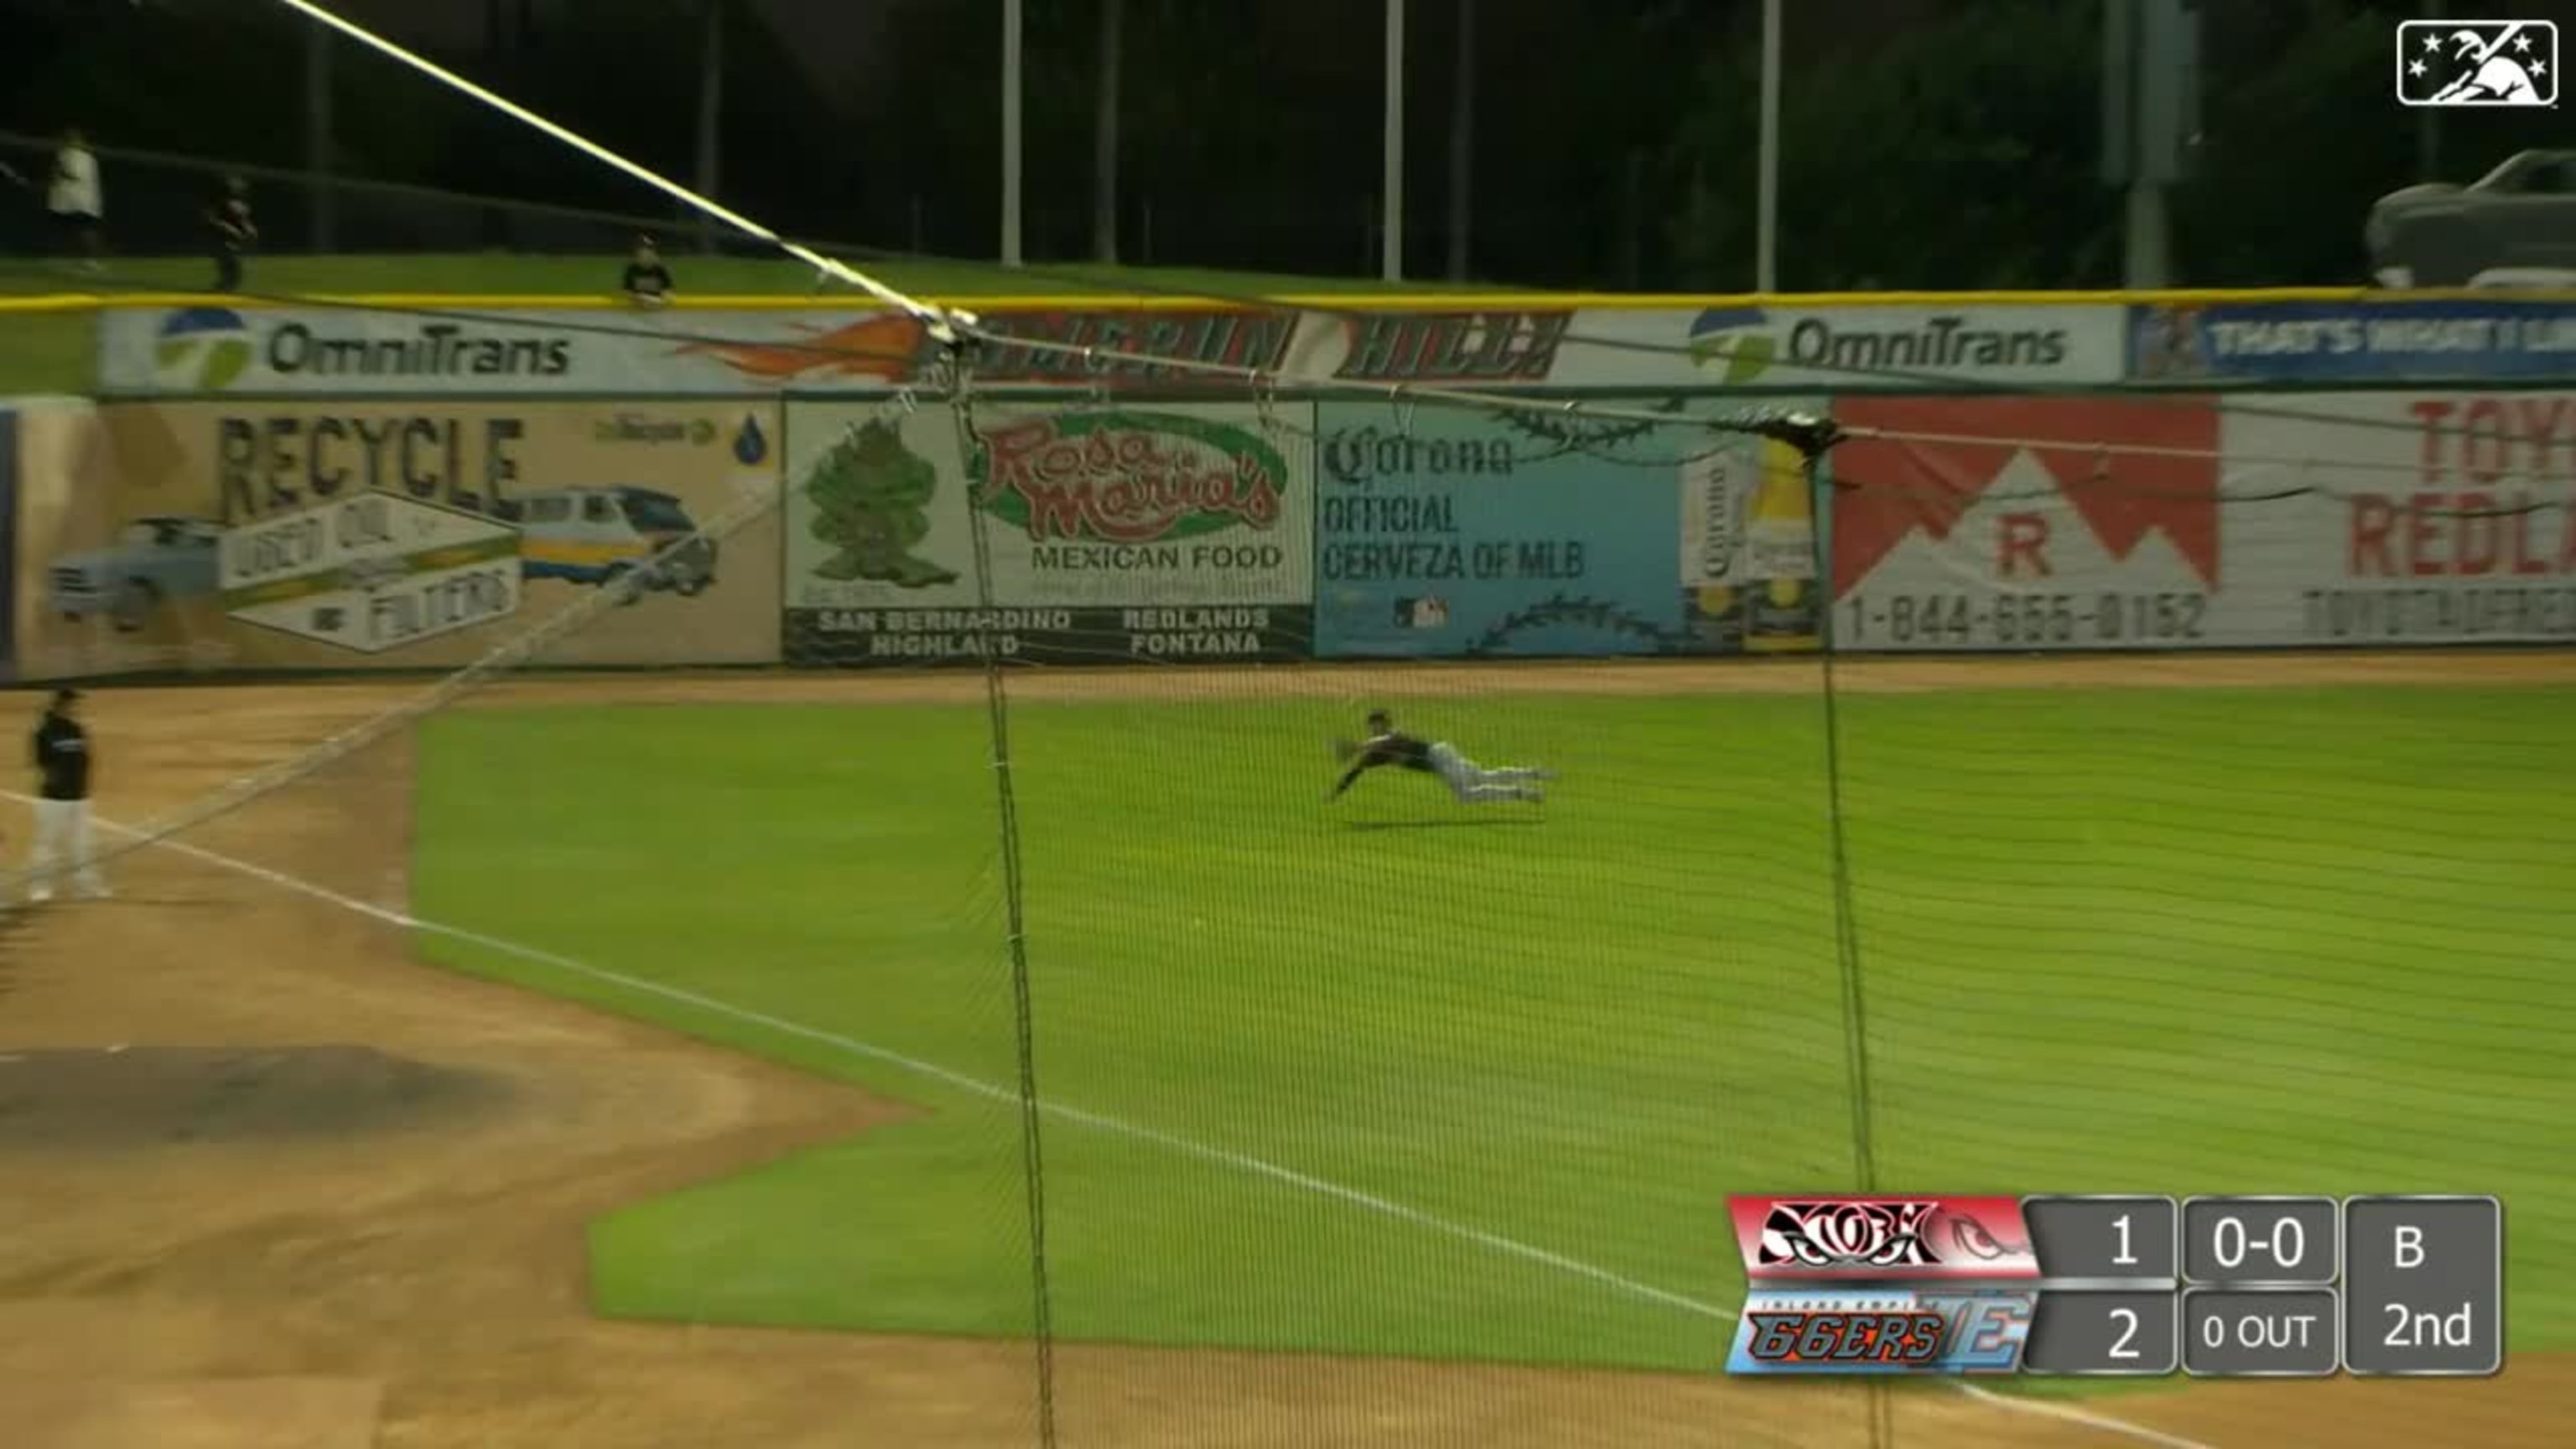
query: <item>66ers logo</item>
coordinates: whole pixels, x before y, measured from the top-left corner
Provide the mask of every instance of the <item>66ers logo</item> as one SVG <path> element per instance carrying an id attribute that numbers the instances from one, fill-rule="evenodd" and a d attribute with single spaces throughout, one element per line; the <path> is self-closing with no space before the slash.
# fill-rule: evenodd
<path id="1" fill-rule="evenodd" d="M 1732 1203 L 1750 1277 L 2026 1277 L 2038 1274 L 2016 1200 L 1992 1198 L 1738 1198 Z"/>

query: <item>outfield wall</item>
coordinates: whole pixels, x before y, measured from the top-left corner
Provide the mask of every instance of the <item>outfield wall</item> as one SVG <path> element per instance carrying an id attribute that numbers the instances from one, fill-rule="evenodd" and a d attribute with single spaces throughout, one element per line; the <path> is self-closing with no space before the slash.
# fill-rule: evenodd
<path id="1" fill-rule="evenodd" d="M 910 321 L 876 312 L 714 308 L 636 319 L 598 311 L 117 308 L 101 327 L 102 398 L 0 406 L 12 669 L 27 680 L 171 669 L 456 668 L 650 559 L 666 542 L 748 498 L 778 506 L 571 638 L 543 662 L 580 666 L 905 666 L 974 661 L 988 644 L 1029 663 L 1801 653 L 1829 636 L 1848 652 L 2411 646 L 2576 640 L 2576 389 L 2576 308 L 2576 300 L 2302 298 L 1953 299 L 1280 313 L 1188 306 L 988 308 L 1002 328 L 1097 349 L 1071 361 L 1024 349 L 984 357 L 971 443 L 958 410 L 912 397 L 927 356 Z M 1792 451 L 1747 437 L 1543 409 L 1507 414 L 1412 405 L 1401 383 L 1479 386 L 1691 418 L 1782 406 L 1829 412 L 1852 431 L 1810 488 Z M 1247 396 L 1253 371 L 1337 377 L 1390 390 Z M 1141 349 L 1245 367 L 1224 386 L 1119 360 Z M 980 616 L 972 510 L 983 510 L 995 621 Z"/>

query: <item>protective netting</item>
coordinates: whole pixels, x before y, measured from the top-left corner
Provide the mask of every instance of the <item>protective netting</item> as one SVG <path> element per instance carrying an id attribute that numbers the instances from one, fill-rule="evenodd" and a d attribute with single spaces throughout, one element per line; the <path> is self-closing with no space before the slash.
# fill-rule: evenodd
<path id="1" fill-rule="evenodd" d="M 2558 656 L 2224 654 L 2213 647 L 2535 643 L 2569 632 L 2562 398 L 1920 395 L 1924 379 L 1847 368 L 1848 394 L 1557 399 L 1298 386 L 1274 372 L 1133 363 L 1045 391 L 994 364 L 1001 340 L 832 335 L 793 345 L 691 333 L 687 311 L 585 322 L 748 358 L 846 362 L 837 387 L 706 399 L 202 395 L 109 403 L 22 530 L 49 547 L 24 673 L 92 680 L 115 904 L 21 916 L 11 946 L 98 1011 L 45 1030 L 141 1038 L 156 996 L 187 1003 L 198 1040 L 366 1043 L 373 1096 L 433 1101 L 490 1135 L 432 1141 L 424 1175 L 455 1174 L 382 1230 L 318 1249 L 264 1218 L 147 1249 L 74 1238 L 28 1280 L 252 1293 L 234 1254 L 268 1251 L 286 1332 L 261 1373 L 367 1370 L 417 1414 L 573 1448 L 642 1442 L 1651 1444 L 2283 1443 L 2298 1432 L 2206 1437 L 2171 1400 L 1753 1385 L 1719 1376 L 1744 1290 L 1723 1199 L 1759 1192 L 2483 1192 L 2508 1199 L 2515 1352 L 2569 1339 L 2570 843 L 2555 792 L 2571 678 Z M 372 494 L 508 526 L 511 607 L 455 618 L 470 589 L 403 607 L 101 571 L 98 559 L 194 548 Z M 2531 1442 L 2509 1401 L 2445 1398 L 2436 1442 Z M 1437 755 L 1343 776 L 1375 710 Z M 155 344 L 208 379 L 237 340 L 202 328 Z M 332 1192 L 274 1164 L 286 1218 Z M 589 1338 L 590 1312 L 690 1333 Z M 429 624 L 351 676 L 355 641 Z"/>
<path id="2" fill-rule="evenodd" d="M 1508 1399 L 1513 1432 L 1560 1442 L 1924 1442 L 2048 1423 L 2017 1400 L 1750 1391 L 1715 1378 L 1742 1289 L 1720 1204 L 1743 1191 L 2499 1192 L 2514 1206 L 2515 1333 L 2552 1335 L 2564 1063 L 2565 836 L 2542 787 L 2567 715 L 2553 656 L 2194 654 L 1904 661 L 1842 632 L 1885 589 L 1929 618 L 2153 622 L 2161 593 L 2062 550 L 2167 497 L 2176 459 L 2137 460 L 2033 401 L 1985 398 L 1843 408 L 1873 430 L 1824 458 L 1706 424 L 1762 414 L 1713 398 L 1679 405 L 1674 426 L 1193 391 L 1051 400 L 980 393 L 969 368 L 911 394 L 781 402 L 774 471 L 639 567 L 512 618 L 434 681 L 97 690 L 129 853 L 112 860 L 137 951 L 174 951 L 169 912 L 214 908 L 207 941 L 312 939 L 354 963 L 425 958 L 852 1082 L 909 1117 L 768 1171 L 624 1204 L 593 1227 L 593 1306 L 621 1317 L 995 1338 L 1042 1351 L 975 1371 L 1030 1438 L 1126 1443 L 1146 1394 L 1165 1423 L 1465 1424 Z M 669 585 L 710 544 L 719 559 L 776 549 L 782 673 L 562 675 L 618 638 L 677 638 L 737 569 L 695 594 Z M 2222 468 L 2214 504 L 2246 574 L 2381 505 L 2328 454 Z M 1373 768 L 1334 793 L 1374 710 L 1491 775 Z M 1662 510 L 1653 546 L 1558 582 L 1524 576 L 1605 544 L 1635 494 Z M 1989 485 L 1889 551 L 1867 531 L 1980 468 Z M 1527 521 L 1484 584 L 1529 601 L 1497 612 L 1473 575 L 1502 518 Z M 2410 504 L 2395 544 L 2487 525 Z M 510 996 L 446 1007 L 507 1035 Z M 2026 546 L 2056 568 L 2033 587 L 1996 563 Z"/>

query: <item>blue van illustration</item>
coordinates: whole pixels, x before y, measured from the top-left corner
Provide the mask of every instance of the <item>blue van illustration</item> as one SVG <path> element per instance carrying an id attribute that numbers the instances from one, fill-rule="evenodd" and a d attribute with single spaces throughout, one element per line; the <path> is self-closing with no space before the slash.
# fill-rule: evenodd
<path id="1" fill-rule="evenodd" d="M 639 572 L 641 589 L 694 596 L 716 581 L 717 545 L 712 538 L 696 537 L 698 526 L 676 496 L 655 490 L 623 485 L 558 489 L 522 495 L 506 513 L 519 529 L 523 577 L 555 579 L 593 586 L 607 585 Z"/>

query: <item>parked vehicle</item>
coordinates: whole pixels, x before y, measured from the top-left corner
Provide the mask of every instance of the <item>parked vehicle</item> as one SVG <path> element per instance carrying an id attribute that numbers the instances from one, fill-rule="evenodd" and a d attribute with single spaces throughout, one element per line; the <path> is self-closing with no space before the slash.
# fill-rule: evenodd
<path id="1" fill-rule="evenodd" d="M 223 531 L 217 522 L 185 516 L 150 516 L 126 524 L 108 549 L 53 559 L 48 572 L 50 607 L 66 620 L 77 620 L 104 612 L 118 632 L 143 630 L 162 603 L 218 593 L 220 585 L 219 546 Z"/>
<path id="2" fill-rule="evenodd" d="M 525 578 L 549 578 L 603 586 L 640 571 L 642 588 L 695 596 L 716 580 L 717 547 L 713 539 L 695 537 L 697 525 L 676 496 L 632 485 L 559 489 L 525 495 L 518 499 L 512 520 L 521 531 L 522 570 Z"/>
<path id="3" fill-rule="evenodd" d="M 2576 287 L 2576 150 L 2529 150 L 2517 153 L 2468 186 L 2431 182 L 2391 192 L 2374 206 L 2364 230 L 2374 278 L 2383 286 L 2397 288 L 2508 286 Z"/>

